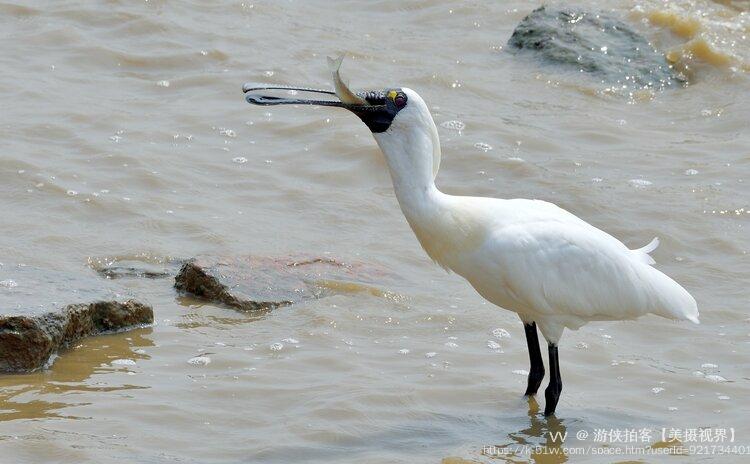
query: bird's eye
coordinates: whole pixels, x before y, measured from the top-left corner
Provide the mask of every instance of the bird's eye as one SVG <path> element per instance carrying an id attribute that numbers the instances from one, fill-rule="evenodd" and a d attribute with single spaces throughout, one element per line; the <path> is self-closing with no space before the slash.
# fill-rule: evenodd
<path id="1" fill-rule="evenodd" d="M 407 100 L 406 96 L 402 94 L 398 94 L 394 99 L 394 102 L 397 108 L 401 109 L 402 108 L 406 105 L 407 101 Z"/>

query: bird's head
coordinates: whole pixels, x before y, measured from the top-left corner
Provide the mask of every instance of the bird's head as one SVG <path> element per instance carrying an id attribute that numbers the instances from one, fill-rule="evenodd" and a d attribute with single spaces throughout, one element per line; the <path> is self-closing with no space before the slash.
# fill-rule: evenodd
<path id="1" fill-rule="evenodd" d="M 252 84 L 244 84 L 243 89 L 246 99 L 250 104 L 263 105 L 313 105 L 339 107 L 349 110 L 359 117 L 374 134 L 382 133 L 388 131 L 393 123 L 402 112 L 407 113 L 417 105 L 411 104 L 410 96 L 416 96 L 419 103 L 424 104 L 415 92 L 405 88 L 391 88 L 383 90 L 374 90 L 359 92 L 355 94 L 359 101 L 353 102 L 345 102 L 332 91 L 301 87 L 283 86 L 256 86 Z"/>
<path id="2" fill-rule="evenodd" d="M 430 178 L 434 179 L 440 164 L 440 148 L 437 130 L 426 103 L 415 91 L 407 88 L 388 88 L 384 90 L 374 90 L 355 93 L 349 90 L 340 78 L 338 71 L 342 59 L 331 60 L 335 91 L 286 86 L 259 86 L 252 84 L 245 84 L 242 88 L 248 103 L 259 105 L 314 105 L 345 108 L 355 114 L 367 125 L 389 162 L 389 166 L 400 173 L 413 172 L 427 172 Z"/>

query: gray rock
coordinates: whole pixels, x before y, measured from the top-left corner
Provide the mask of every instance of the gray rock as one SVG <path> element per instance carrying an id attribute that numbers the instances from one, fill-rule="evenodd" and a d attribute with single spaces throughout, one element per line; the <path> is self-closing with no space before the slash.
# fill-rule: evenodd
<path id="1" fill-rule="evenodd" d="M 295 257 L 277 258 L 246 256 L 229 258 L 197 258 L 185 263 L 175 278 L 175 287 L 183 292 L 217 304 L 222 304 L 245 311 L 265 311 L 307 299 L 317 298 L 342 291 L 377 291 L 370 284 L 380 281 L 389 274 L 372 266 L 360 264 L 345 264 L 331 258 L 309 257 Z"/>
<path id="2" fill-rule="evenodd" d="M 543 63 L 559 65 L 572 71 L 592 74 L 608 84 L 625 85 L 632 89 L 652 88 L 659 89 L 681 85 L 684 81 L 667 62 L 665 56 L 654 49 L 646 39 L 620 20 L 601 13 L 587 12 L 574 8 L 556 8 L 543 6 L 535 10 L 522 20 L 513 33 L 509 41 L 512 50 L 534 53 Z"/>
<path id="3" fill-rule="evenodd" d="M 46 365 L 53 354 L 86 336 L 123 330 L 154 322 L 152 307 L 132 300 L 122 302 L 122 289 L 108 286 L 106 282 L 84 272 L 78 273 L 44 270 L 21 265 L 15 266 L 0 266 L 0 372 L 27 372 L 39 369 Z"/>

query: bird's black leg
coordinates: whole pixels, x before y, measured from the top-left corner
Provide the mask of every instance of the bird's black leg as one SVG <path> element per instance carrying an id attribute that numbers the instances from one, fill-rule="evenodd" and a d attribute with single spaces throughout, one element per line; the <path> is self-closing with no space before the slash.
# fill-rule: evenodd
<path id="1" fill-rule="evenodd" d="M 554 414 L 562 389 L 562 383 L 559 369 L 558 348 L 555 344 L 549 343 L 548 346 L 549 358 L 550 380 L 549 384 L 545 391 L 545 398 L 546 402 L 544 415 L 547 416 Z"/>
<path id="2" fill-rule="evenodd" d="M 530 366 L 527 389 L 525 395 L 528 396 L 535 395 L 544 377 L 545 371 L 540 349 L 537 333 L 537 329 L 535 321 L 528 324 L 524 324 L 524 326 L 530 362 Z"/>

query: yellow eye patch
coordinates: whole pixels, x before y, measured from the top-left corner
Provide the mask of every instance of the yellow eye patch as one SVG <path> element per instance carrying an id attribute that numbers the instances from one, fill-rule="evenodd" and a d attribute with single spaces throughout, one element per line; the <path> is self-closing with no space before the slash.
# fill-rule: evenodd
<path id="1" fill-rule="evenodd" d="M 396 97 L 398 94 L 399 93 L 395 90 L 390 90 L 387 95 L 388 98 L 393 101 Z"/>

